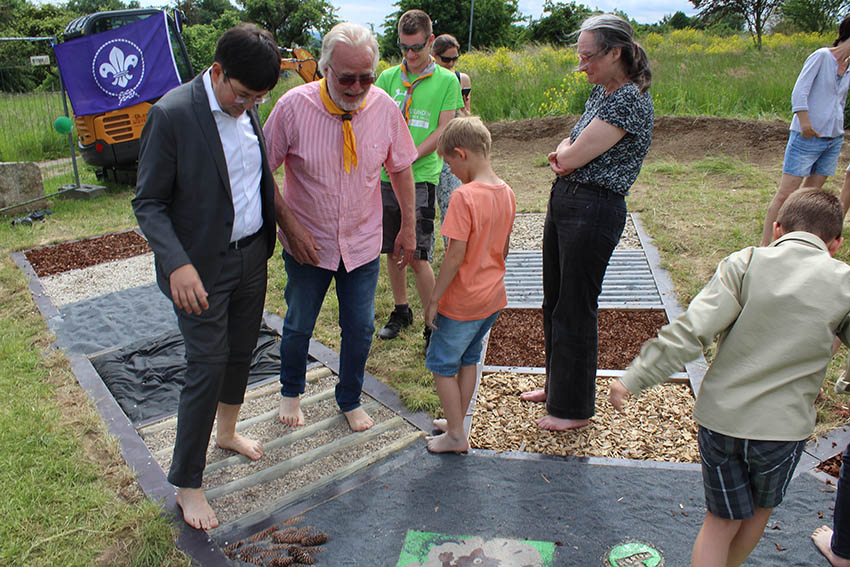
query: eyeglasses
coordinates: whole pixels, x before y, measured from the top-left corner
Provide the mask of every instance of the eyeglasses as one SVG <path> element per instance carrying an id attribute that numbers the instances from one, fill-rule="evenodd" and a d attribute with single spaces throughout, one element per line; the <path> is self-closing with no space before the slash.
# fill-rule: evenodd
<path id="1" fill-rule="evenodd" d="M 377 80 L 377 76 L 373 74 L 365 75 L 355 75 L 351 74 L 343 75 L 336 73 L 332 66 L 328 65 L 335 75 L 339 84 L 345 87 L 350 87 L 359 82 L 363 87 L 367 87 L 373 84 Z"/>
<path id="2" fill-rule="evenodd" d="M 224 76 L 229 85 L 234 96 L 233 102 L 238 105 L 244 105 L 248 103 L 259 105 L 263 104 L 269 101 L 270 99 L 266 94 L 258 95 L 251 95 L 247 96 L 239 95 L 235 90 L 232 84 L 231 79 L 225 71 Z"/>
<path id="3" fill-rule="evenodd" d="M 458 60 L 459 59 L 459 55 L 452 57 L 447 57 L 442 55 L 438 55 L 438 56 L 443 62 L 448 63 L 454 62 Z"/>
<path id="4" fill-rule="evenodd" d="M 601 48 L 593 53 L 589 54 L 577 52 L 576 53 L 581 63 L 588 63 L 594 58 L 598 55 L 608 51 L 606 48 Z"/>
<path id="5" fill-rule="evenodd" d="M 402 53 L 406 53 L 409 51 L 419 52 L 423 50 L 427 46 L 428 42 L 419 43 L 419 44 L 408 45 L 399 41 L 397 45 L 401 49 Z"/>

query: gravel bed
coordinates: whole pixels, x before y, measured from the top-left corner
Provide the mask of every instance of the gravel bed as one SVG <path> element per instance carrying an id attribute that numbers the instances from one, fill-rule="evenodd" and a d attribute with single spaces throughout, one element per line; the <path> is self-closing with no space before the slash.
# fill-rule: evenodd
<path id="1" fill-rule="evenodd" d="M 274 383 L 262 388 L 268 390 L 267 394 L 244 403 L 240 412 L 240 421 L 278 408 L 280 401 L 279 387 Z M 154 453 L 174 445 L 176 430 L 176 418 L 170 418 L 170 427 L 150 434 L 141 429 L 140 434 L 149 450 Z M 285 427 L 276 417 L 246 428 L 242 433 L 251 438 L 265 442 L 280 436 Z M 318 403 L 305 406 L 303 410 L 308 423 L 322 419 L 339 412 L 335 400 L 331 398 Z M 333 387 L 336 383 L 336 375 L 332 374 L 316 383 L 308 383 L 305 397 Z M 210 463 L 233 455 L 233 451 L 224 451 L 216 446 L 214 440 L 215 425 L 207 453 L 207 462 Z M 168 455 L 158 461 L 164 471 L 170 466 L 171 451 Z"/>
<path id="2" fill-rule="evenodd" d="M 542 250 L 543 229 L 545 217 L 545 213 L 521 213 L 516 215 L 511 235 L 510 248 L 514 250 Z M 642 249 L 631 215 L 627 215 L 626 224 L 617 249 Z"/>
<path id="3" fill-rule="evenodd" d="M 338 452 L 309 464 L 270 482 L 248 488 L 213 500 L 211 504 L 220 522 L 224 523 L 234 520 L 247 513 L 267 505 L 301 487 L 317 481 L 339 469 L 416 431 L 412 425 L 405 423 L 401 426 L 386 432 L 367 443 Z"/>
<path id="4" fill-rule="evenodd" d="M 216 487 L 257 472 L 347 436 L 352 433 L 346 421 L 341 421 L 328 428 L 314 433 L 308 437 L 299 440 L 291 444 L 265 451 L 263 458 L 258 461 L 252 461 L 218 470 L 204 476 L 204 487 L 209 488 Z M 392 418 L 396 415 L 388 409 L 382 407 L 373 409 L 370 414 L 377 424 Z M 276 424 L 276 433 L 273 438 L 280 437 L 293 431 L 294 428 L 288 428 L 275 420 Z M 354 446 L 345 451 L 358 453 L 358 447 Z M 319 420 L 318 419 L 309 419 L 308 424 Z M 366 454 L 362 452 L 357 458 Z M 227 456 L 233 455 L 229 451 Z M 340 413 L 336 411 L 332 415 Z"/>
<path id="5" fill-rule="evenodd" d="M 526 375 L 510 373 L 498 373 L 483 376 L 480 383 L 470 433 L 470 443 L 473 447 L 501 451 L 524 451 L 560 455 L 587 456 L 679 462 L 699 462 L 697 439 L 697 427 L 692 415 L 694 400 L 687 385 L 669 383 L 646 391 L 640 396 L 630 398 L 625 414 L 616 412 L 607 400 L 609 378 L 597 378 L 596 413 L 588 426 L 568 432 L 553 432 L 541 430 L 534 421 L 545 414 L 545 404 L 524 402 L 519 399 L 520 392 L 543 387 L 546 378 L 542 375 Z"/>
<path id="6" fill-rule="evenodd" d="M 40 278 L 43 287 L 56 306 L 60 306 L 122 290 L 155 283 L 154 253 L 147 253 L 142 255 L 120 260 L 116 260 L 80 269 L 75 269 Z"/>

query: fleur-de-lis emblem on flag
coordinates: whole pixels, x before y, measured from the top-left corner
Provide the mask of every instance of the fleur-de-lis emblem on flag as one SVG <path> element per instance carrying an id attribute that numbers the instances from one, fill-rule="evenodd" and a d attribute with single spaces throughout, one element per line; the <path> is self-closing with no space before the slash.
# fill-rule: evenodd
<path id="1" fill-rule="evenodd" d="M 102 63 L 99 69 L 99 73 L 102 78 L 107 79 L 112 75 L 112 86 L 126 87 L 129 82 L 134 76 L 129 72 L 138 65 L 138 57 L 133 54 L 125 57 L 124 52 L 117 47 L 112 47 L 109 53 L 109 62 Z"/>

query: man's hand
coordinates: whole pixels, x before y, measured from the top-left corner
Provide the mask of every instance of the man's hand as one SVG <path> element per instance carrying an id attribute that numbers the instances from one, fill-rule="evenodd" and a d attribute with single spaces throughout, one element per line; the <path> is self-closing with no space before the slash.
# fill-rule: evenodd
<path id="1" fill-rule="evenodd" d="M 407 265 L 413 258 L 413 254 L 416 246 L 415 231 L 413 226 L 407 226 L 403 221 L 395 241 L 392 257 L 396 262 L 399 269 Z"/>
<path id="2" fill-rule="evenodd" d="M 625 401 L 632 395 L 624 386 L 619 379 L 609 382 L 609 401 L 617 411 L 623 411 L 625 407 Z"/>
<path id="3" fill-rule="evenodd" d="M 173 271 L 169 277 L 171 295 L 174 303 L 179 309 L 183 309 L 187 313 L 193 313 L 198 315 L 203 311 L 209 308 L 207 297 L 207 293 L 196 270 L 192 264 L 184 264 Z"/>
<path id="4" fill-rule="evenodd" d="M 290 247 L 291 254 L 298 263 L 316 266 L 319 262 L 318 251 L 320 249 L 313 236 L 293 215 L 289 215 L 286 221 L 286 225 L 278 230 L 278 238 L 281 239 L 282 234 L 286 239 Z"/>

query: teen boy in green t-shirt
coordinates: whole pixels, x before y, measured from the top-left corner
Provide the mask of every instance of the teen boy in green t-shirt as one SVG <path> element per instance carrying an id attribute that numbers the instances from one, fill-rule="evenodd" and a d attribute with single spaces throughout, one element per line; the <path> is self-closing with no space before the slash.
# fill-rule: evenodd
<path id="1" fill-rule="evenodd" d="M 422 10 L 409 10 L 400 17 L 398 26 L 399 42 L 404 58 L 401 64 L 383 71 L 375 84 L 387 92 L 399 105 L 418 150 L 418 158 L 412 167 L 416 189 L 416 247 L 411 263 L 421 304 L 427 305 L 435 282 L 431 264 L 434 240 L 435 192 L 442 167 L 442 160 L 435 151 L 440 132 L 463 105 L 459 82 L 454 74 L 436 64 L 430 54 L 434 39 L 430 17 Z M 378 336 L 384 339 L 396 338 L 403 327 L 410 325 L 413 317 L 407 300 L 405 267 L 399 268 L 388 255 L 393 252 L 393 243 L 401 225 L 400 210 L 386 172 L 382 172 L 383 226 L 383 252 L 388 254 L 386 265 L 393 293 L 395 308 L 385 326 L 379 331 Z M 430 329 L 425 327 L 426 346 L 430 335 Z"/>

